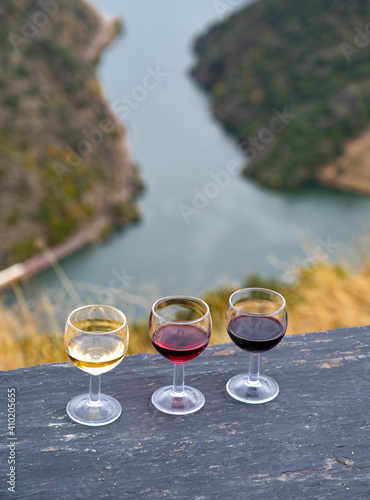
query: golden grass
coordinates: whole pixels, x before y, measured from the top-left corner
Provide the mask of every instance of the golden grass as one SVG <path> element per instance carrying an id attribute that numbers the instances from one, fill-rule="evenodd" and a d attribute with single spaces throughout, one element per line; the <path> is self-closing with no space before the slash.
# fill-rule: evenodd
<path id="1" fill-rule="evenodd" d="M 327 263 L 321 263 L 314 266 L 300 268 L 298 275 L 297 283 L 293 285 L 287 285 L 279 284 L 275 281 L 259 280 L 254 279 L 246 283 L 246 286 L 262 286 L 275 289 L 284 295 L 287 303 L 288 315 L 288 335 L 308 332 L 366 325 L 370 325 L 370 261 L 368 261 L 359 272 L 352 272 L 343 265 Z M 222 323 L 228 298 L 233 289 L 211 293 L 204 297 L 210 306 L 215 325 L 214 344 L 230 341 Z"/>
<path id="2" fill-rule="evenodd" d="M 289 323 L 288 334 L 297 333 L 303 333 L 318 330 L 327 330 L 355 326 L 370 325 L 370 262 L 368 262 L 360 272 L 352 273 L 343 266 L 322 264 L 312 269 L 301 269 L 298 285 L 285 292 L 289 313 Z"/>
<path id="3" fill-rule="evenodd" d="M 0 302 L 0 340 L 2 347 L 0 354 L 0 370 L 7 370 L 47 363 L 59 362 L 67 360 L 67 356 L 64 349 L 63 337 L 61 337 L 60 328 L 56 323 L 53 308 L 48 300 L 47 296 L 42 296 L 36 314 L 30 311 L 27 303 L 22 294 L 21 288 L 17 286 L 14 290 L 17 298 L 17 303 L 9 308 Z"/>
<path id="4" fill-rule="evenodd" d="M 252 278 L 245 284 L 252 287 L 257 285 L 277 289 L 286 297 L 288 311 L 288 334 L 303 333 L 314 331 L 365 325 L 370 325 L 370 260 L 357 272 L 350 272 L 345 266 L 326 263 L 322 263 L 315 266 L 302 268 L 299 273 L 297 283 L 289 286 L 270 281 Z M 64 350 L 61 328 L 57 323 L 52 306 L 46 296 L 42 297 L 36 312 L 31 312 L 22 294 L 21 288 L 17 287 L 15 291 L 17 298 L 17 303 L 9 308 L 0 302 L 0 340 L 2 348 L 0 352 L 0 370 L 7 370 L 39 364 L 64 361 L 68 359 Z M 203 297 L 211 308 L 213 327 L 211 344 L 223 343 L 229 340 L 224 324 L 224 316 L 228 298 L 234 290 L 225 288 L 207 294 Z M 147 322 L 143 321 L 130 326 L 130 344 L 128 353 L 154 352 L 148 335 Z"/>

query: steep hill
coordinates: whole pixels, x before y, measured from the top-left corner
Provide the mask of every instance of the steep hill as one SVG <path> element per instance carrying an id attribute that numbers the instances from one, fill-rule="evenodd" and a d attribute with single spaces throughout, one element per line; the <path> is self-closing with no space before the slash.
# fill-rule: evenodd
<path id="1" fill-rule="evenodd" d="M 200 84 L 211 93 L 213 113 L 239 141 L 250 160 L 244 172 L 263 184 L 273 187 L 291 188 L 307 184 L 327 184 L 342 189 L 370 193 L 370 160 L 366 152 L 370 145 L 370 140 L 357 142 L 361 147 L 359 163 L 348 151 L 347 146 L 352 139 L 357 139 L 370 130 L 370 3 L 366 0 L 352 0 L 346 3 L 333 0 L 312 0 L 306 3 L 293 0 L 259 0 L 225 21 L 213 27 L 196 41 L 195 48 L 199 60 L 192 72 Z"/>
<path id="2" fill-rule="evenodd" d="M 117 225 L 123 225 L 137 216 L 137 210 L 132 201 L 139 185 L 137 172 L 124 147 L 124 131 L 105 103 L 95 72 L 100 53 L 119 32 L 120 26 L 117 21 L 103 19 L 91 6 L 80 0 L 68 1 L 33 2 L 29 0 L 3 0 L 0 5 L 0 222 L 0 269 L 31 256 L 39 251 L 36 241 L 42 240 L 51 247 L 88 228 L 98 219 Z"/>

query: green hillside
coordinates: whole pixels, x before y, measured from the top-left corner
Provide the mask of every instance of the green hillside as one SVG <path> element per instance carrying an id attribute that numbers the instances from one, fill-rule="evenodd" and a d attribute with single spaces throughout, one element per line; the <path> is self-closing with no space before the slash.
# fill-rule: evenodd
<path id="1" fill-rule="evenodd" d="M 251 160 L 245 172 L 263 184 L 273 187 L 291 188 L 320 182 L 320 168 L 342 154 L 347 142 L 365 132 L 370 123 L 370 3 L 365 0 L 353 0 L 349 2 L 339 2 L 335 0 L 312 0 L 306 3 L 293 0 L 259 0 L 227 20 L 213 27 L 196 41 L 195 49 L 199 59 L 192 73 L 197 80 L 211 95 L 212 108 L 215 116 L 236 137 Z M 347 165 L 338 165 L 338 174 Z"/>
<path id="2" fill-rule="evenodd" d="M 102 21 L 95 11 L 83 1 L 63 2 L 33 2 L 25 0 L 3 0 L 0 5 L 0 44 L 1 48 L 0 101 L 0 269 L 37 253 L 35 242 L 38 237 L 52 247 L 88 225 L 101 214 L 109 214 L 113 224 L 124 224 L 137 214 L 132 202 L 138 184 L 136 170 L 129 160 L 123 146 L 123 130 L 111 113 L 103 98 L 95 73 L 99 53 L 91 57 L 91 49 L 102 28 Z M 111 38 L 118 34 L 119 23 L 111 23 Z"/>

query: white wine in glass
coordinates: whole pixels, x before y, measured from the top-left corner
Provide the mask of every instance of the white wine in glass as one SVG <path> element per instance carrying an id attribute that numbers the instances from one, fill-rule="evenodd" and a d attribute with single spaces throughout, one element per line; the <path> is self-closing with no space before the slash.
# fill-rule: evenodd
<path id="1" fill-rule="evenodd" d="M 112 422 L 120 416 L 122 410 L 118 401 L 111 397 L 100 393 L 101 374 L 113 369 L 121 362 L 127 352 L 129 335 L 126 318 L 122 312 L 110 306 L 93 305 L 82 307 L 72 312 L 68 318 L 66 325 L 64 339 L 66 351 L 71 361 L 80 369 L 90 374 L 90 393 L 78 396 L 71 400 L 67 406 L 67 413 L 75 421 L 87 425 L 93 426 L 104 425 Z"/>

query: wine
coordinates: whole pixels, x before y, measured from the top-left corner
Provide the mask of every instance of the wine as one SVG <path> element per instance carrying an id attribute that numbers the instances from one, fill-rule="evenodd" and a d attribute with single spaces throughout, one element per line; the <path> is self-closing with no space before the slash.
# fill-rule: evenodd
<path id="1" fill-rule="evenodd" d="M 176 364 L 182 364 L 200 355 L 207 346 L 211 335 L 211 331 L 206 331 L 196 326 L 190 324 L 186 325 L 167 324 L 158 327 L 155 331 L 152 337 L 152 341 L 153 345 L 160 354 Z"/>
<path id="2" fill-rule="evenodd" d="M 73 327 L 83 332 L 100 333 L 107 333 L 112 332 L 121 328 L 122 328 L 122 322 L 120 321 L 104 318 L 86 318 L 88 319 L 77 321 L 73 321 Z"/>
<path id="3" fill-rule="evenodd" d="M 282 323 L 277 319 L 273 317 L 261 317 L 238 315 L 231 319 L 228 328 L 228 333 L 231 339 L 237 346 L 246 351 L 256 354 L 263 353 L 275 347 L 282 339 L 285 333 L 285 329 Z"/>
<path id="4" fill-rule="evenodd" d="M 115 335 L 107 334 L 105 335 L 89 333 L 90 334 L 82 334 L 75 337 L 71 340 L 67 348 L 67 353 L 71 361 L 79 368 L 93 375 L 99 375 L 112 369 L 119 364 L 125 355 L 127 348 L 122 338 Z"/>

